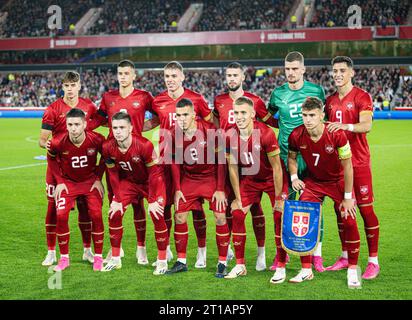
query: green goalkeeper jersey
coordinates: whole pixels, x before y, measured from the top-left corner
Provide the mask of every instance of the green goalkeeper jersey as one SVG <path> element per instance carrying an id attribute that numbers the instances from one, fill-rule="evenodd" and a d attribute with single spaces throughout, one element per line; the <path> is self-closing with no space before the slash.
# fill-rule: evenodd
<path id="1" fill-rule="evenodd" d="M 279 113 L 279 133 L 278 140 L 281 152 L 280 155 L 287 166 L 288 144 L 288 137 L 295 128 L 303 124 L 301 107 L 304 101 L 308 97 L 318 97 L 325 103 L 325 96 L 323 88 L 319 85 L 304 80 L 304 84 L 301 89 L 295 90 L 290 89 L 288 82 L 272 91 L 268 108 L 268 110 L 273 114 Z"/>

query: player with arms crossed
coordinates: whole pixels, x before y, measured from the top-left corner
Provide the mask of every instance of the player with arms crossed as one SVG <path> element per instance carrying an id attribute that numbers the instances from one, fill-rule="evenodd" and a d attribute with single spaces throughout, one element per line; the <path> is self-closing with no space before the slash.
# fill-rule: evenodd
<path id="1" fill-rule="evenodd" d="M 148 209 L 154 224 L 154 229 L 158 252 L 158 259 L 154 275 L 163 275 L 167 270 L 166 249 L 169 239 L 166 225 L 163 216 L 165 197 L 165 189 L 162 172 L 157 164 L 158 160 L 152 143 L 144 137 L 132 134 L 133 130 L 130 114 L 119 112 L 113 116 L 111 121 L 114 138 L 107 140 L 103 146 L 103 156 L 107 167 L 107 171 L 114 195 L 109 210 L 109 228 L 112 257 L 102 270 L 104 272 L 122 268 L 120 253 L 123 230 L 122 221 L 124 213 L 131 203 L 139 203 L 143 198 L 147 198 L 149 204 Z"/>
<path id="2" fill-rule="evenodd" d="M 324 89 L 319 85 L 304 80 L 304 74 L 306 70 L 304 63 L 304 56 L 299 52 L 294 51 L 286 54 L 284 68 L 287 82 L 273 91 L 271 95 L 268 110 L 273 114 L 279 113 L 279 132 L 278 139 L 281 152 L 280 156 L 283 162 L 282 165 L 286 169 L 283 176 L 285 189 L 289 188 L 290 199 L 295 199 L 296 195 L 292 188 L 287 171 L 288 165 L 288 138 L 291 132 L 297 127 L 303 124 L 301 107 L 307 97 L 317 97 L 323 101 L 325 101 Z M 316 272 L 324 272 L 323 261 L 321 256 L 321 252 L 323 233 L 323 221 L 322 219 L 321 234 L 321 238 L 314 253 L 313 262 Z M 303 177 L 306 165 L 299 154 L 297 160 L 299 164 L 299 175 Z M 276 256 L 270 269 L 273 271 L 276 269 L 278 259 Z"/>
<path id="3" fill-rule="evenodd" d="M 172 151 L 174 155 L 172 170 L 175 195 L 175 244 L 178 257 L 177 261 L 167 274 L 187 271 L 186 252 L 187 254 L 188 232 L 187 219 L 189 211 L 199 206 L 205 200 L 209 201 L 210 207 L 214 214 L 216 225 L 216 240 L 218 251 L 218 262 L 215 277 L 222 278 L 227 274 L 226 267 L 226 259 L 230 237 L 229 230 L 226 220 L 225 211 L 227 202 L 225 194 L 225 175 L 226 171 L 222 137 L 219 140 L 219 134 L 214 125 L 201 119 L 196 120 L 193 103 L 188 99 L 180 99 L 176 106 L 176 128 L 172 136 Z M 221 155 L 219 164 L 219 151 Z"/>
<path id="4" fill-rule="evenodd" d="M 68 133 L 52 139 L 50 145 L 48 153 L 51 158 L 49 162 L 50 167 L 54 173 L 57 184 L 55 192 L 57 223 L 56 229 L 61 258 L 53 271 L 63 271 L 70 265 L 69 254 L 69 244 L 70 234 L 68 220 L 71 209 L 74 205 L 75 199 L 82 195 L 87 205 L 89 215 L 92 220 L 92 235 L 95 253 L 94 257 L 93 270 L 100 271 L 103 265 L 102 252 L 103 248 L 104 228 L 102 218 L 102 206 L 104 189 L 101 181 L 104 171 L 104 163 L 101 158 L 100 166 L 96 166 L 98 153 L 101 153 L 103 143 L 105 139 L 102 135 L 91 131 L 86 131 L 87 122 L 85 113 L 81 109 L 73 108 L 66 114 L 66 120 Z"/>
<path id="5" fill-rule="evenodd" d="M 277 122 L 267 110 L 265 104 L 261 98 L 249 92 L 243 90 L 243 83 L 245 79 L 244 70 L 242 65 L 236 62 L 232 62 L 226 67 L 225 74 L 225 78 L 228 91 L 215 97 L 213 111 L 215 124 L 225 132 L 232 130 L 236 130 L 236 125 L 233 107 L 233 102 L 238 98 L 244 96 L 250 98 L 253 102 L 256 114 L 256 118 L 265 123 L 273 127 L 277 127 Z M 254 231 L 257 242 L 257 250 L 256 271 L 262 271 L 266 269 L 265 244 L 265 217 L 262 209 L 260 203 L 256 203 L 251 206 L 251 211 Z M 232 221 L 230 204 L 235 197 L 232 189 L 228 197 L 229 205 L 226 212 L 229 229 L 231 229 Z M 227 184 L 231 189 L 229 176 L 227 180 Z M 233 253 L 229 252 L 229 258 L 233 256 Z"/>
<path id="6" fill-rule="evenodd" d="M 153 110 L 155 114 L 146 129 L 151 129 L 160 124 L 160 131 L 159 151 L 161 162 L 164 156 L 164 142 L 163 135 L 168 134 L 168 130 L 173 129 L 176 121 L 176 105 L 179 100 L 184 98 L 190 99 L 193 103 L 196 116 L 210 122 L 213 122 L 213 115 L 204 97 L 198 93 L 183 87 L 183 82 L 185 78 L 182 65 L 176 61 L 171 61 L 164 68 L 164 79 L 167 90 L 156 96 L 153 102 Z M 205 214 L 201 205 L 197 208 L 192 210 L 194 227 L 198 241 L 198 249 L 197 260 L 195 264 L 196 268 L 206 268 L 206 219 Z M 169 234 L 172 226 L 171 211 L 171 207 L 173 203 L 173 190 L 170 164 L 162 164 L 164 172 L 167 195 L 166 194 L 165 220 L 168 226 Z M 169 251 L 168 252 L 168 260 L 173 257 Z"/>
<path id="7" fill-rule="evenodd" d="M 347 138 L 343 131 L 339 131 L 332 133 L 328 131 L 328 124 L 323 124 L 324 112 L 323 103 L 319 98 L 308 97 L 302 106 L 302 115 L 304 124 L 293 130 L 289 137 L 289 150 L 288 163 L 291 176 L 292 186 L 295 191 L 303 190 L 300 196 L 300 201 L 317 202 L 323 202 L 325 196 L 330 197 L 339 208 L 345 231 L 345 242 L 348 247 L 349 267 L 347 274 L 348 288 L 360 288 L 360 282 L 357 271 L 357 266 L 360 244 L 360 239 L 357 226 L 355 201 L 352 196 L 353 184 L 353 175 L 350 146 Z M 299 283 L 314 278 L 311 266 L 312 255 L 301 256 L 302 268 L 298 274 L 288 282 Z M 298 175 L 298 167 L 297 156 L 299 152 L 307 165 L 307 176 L 301 180 Z M 272 283 L 282 283 L 286 277 L 285 268 L 278 267 L 274 275 L 271 279 Z"/>
<path id="8" fill-rule="evenodd" d="M 373 103 L 371 97 L 368 93 L 352 84 L 352 79 L 354 75 L 353 62 L 349 57 L 339 56 L 332 59 L 332 66 L 333 78 L 337 87 L 337 92 L 327 98 L 325 110 L 327 117 L 332 122 L 328 127 L 328 131 L 333 132 L 340 130 L 344 130 L 349 140 L 353 154 L 352 160 L 354 175 L 354 189 L 358 208 L 364 221 L 365 229 L 369 252 L 368 265 L 362 277 L 364 279 L 373 279 L 378 276 L 380 269 L 378 261 L 379 222 L 374 210 L 373 203 L 374 199 L 372 185 L 372 179 L 370 159 L 370 153 L 366 135 L 372 129 Z M 347 250 L 344 241 L 344 231 L 342 228 L 342 223 L 338 217 L 338 226 L 339 232 L 342 242 L 342 256 L 331 266 L 326 269 L 334 271 L 343 269 L 348 267 Z"/>
<path id="9" fill-rule="evenodd" d="M 62 82 L 62 88 L 64 93 L 64 97 L 57 100 L 48 106 L 43 116 L 39 142 L 40 147 L 48 149 L 50 142 L 50 136 L 54 137 L 58 137 L 67 133 L 66 118 L 67 112 L 74 108 L 79 108 L 85 112 L 88 131 L 95 128 L 90 121 L 90 119 L 96 117 L 97 109 L 91 100 L 79 97 L 79 93 L 81 88 L 80 76 L 77 72 L 71 71 L 65 73 Z M 56 253 L 55 249 L 56 243 L 56 205 L 53 195 L 55 190 L 56 184 L 54 173 L 48 164 L 46 175 L 46 188 L 48 203 L 46 218 L 46 235 L 48 250 L 47 256 L 42 263 L 43 266 L 49 266 L 56 262 Z M 81 231 L 83 241 L 84 251 L 82 259 L 93 263 L 93 254 L 90 247 L 91 243 L 91 221 L 88 213 L 88 209 L 82 196 L 77 199 L 77 205 L 79 213 L 78 224 Z M 48 163 L 50 158 L 48 155 Z"/>
<path id="10" fill-rule="evenodd" d="M 147 91 L 134 88 L 133 83 L 136 78 L 135 66 L 133 62 L 129 60 L 122 60 L 117 66 L 117 78 L 119 85 L 119 89 L 110 91 L 104 94 L 98 112 L 99 116 L 99 121 L 98 125 L 103 125 L 107 124 L 109 128 L 109 134 L 108 139 L 113 137 L 111 125 L 111 118 L 118 112 L 124 112 L 130 115 L 134 135 L 141 135 L 143 130 L 146 111 L 152 112 L 151 106 L 153 98 L 151 94 Z M 146 238 L 146 214 L 142 198 L 140 203 L 132 203 L 134 214 L 134 223 L 137 240 L 136 258 L 138 264 L 144 265 L 148 264 L 146 248 L 145 242 Z M 110 202 L 112 201 L 113 193 L 111 189 L 110 181 L 108 181 L 106 175 L 106 180 L 108 187 L 108 197 Z M 106 263 L 111 259 L 111 251 L 109 251 L 105 260 Z M 125 255 L 121 248 L 121 256 Z"/>
<path id="11" fill-rule="evenodd" d="M 236 258 L 236 265 L 225 278 L 230 279 L 246 275 L 245 257 L 244 259 L 246 238 L 245 218 L 252 204 L 260 203 L 263 192 L 268 194 L 272 204 L 275 223 L 275 233 L 276 245 L 280 247 L 278 252 L 282 257 L 282 261 L 286 259 L 286 253 L 280 246 L 280 237 L 281 217 L 283 208 L 282 189 L 282 169 L 279 155 L 280 151 L 274 131 L 262 123 L 254 120 L 256 111 L 252 100 L 246 97 L 239 97 L 234 103 L 233 108 L 237 126 L 236 133 L 231 136 L 226 136 L 226 150 L 231 184 L 236 198 L 232 202 L 233 229 L 232 234 Z"/>

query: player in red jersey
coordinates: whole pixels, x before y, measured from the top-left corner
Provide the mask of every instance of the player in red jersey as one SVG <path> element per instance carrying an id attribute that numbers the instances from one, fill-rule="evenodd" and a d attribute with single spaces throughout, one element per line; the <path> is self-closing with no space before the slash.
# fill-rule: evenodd
<path id="1" fill-rule="evenodd" d="M 88 129 L 92 130 L 96 127 L 92 126 L 90 119 L 96 117 L 97 107 L 88 99 L 79 98 L 79 92 L 81 88 L 80 80 L 80 76 L 77 72 L 69 71 L 64 76 L 62 82 L 62 88 L 64 93 L 64 97 L 57 100 L 49 106 L 47 108 L 43 116 L 39 142 L 40 147 L 48 149 L 50 136 L 57 137 L 67 133 L 66 122 L 66 113 L 75 107 L 83 110 L 86 114 L 86 118 Z M 42 263 L 45 266 L 49 266 L 56 262 L 56 253 L 55 249 L 56 243 L 56 205 L 53 195 L 56 185 L 56 180 L 54 174 L 48 165 L 46 173 L 46 190 L 48 205 L 45 224 L 46 224 L 46 235 L 48 250 L 46 257 Z M 77 205 L 79 212 L 79 226 L 82 236 L 84 248 L 83 259 L 93 263 L 93 254 L 90 247 L 91 241 L 91 221 L 88 214 L 88 209 L 84 200 L 80 197 L 77 201 Z"/>
<path id="2" fill-rule="evenodd" d="M 100 271 L 103 265 L 102 251 L 103 247 L 104 229 L 102 218 L 102 201 L 104 190 L 101 181 L 104 171 L 104 164 L 102 160 L 99 166 L 96 165 L 98 153 L 101 153 L 102 145 L 105 140 L 103 136 L 92 131 L 86 131 L 87 122 L 85 113 L 81 109 L 73 108 L 66 115 L 67 128 L 68 132 L 62 135 L 55 137 L 51 140 L 48 152 L 50 156 L 49 166 L 54 174 L 57 185 L 55 190 L 56 210 L 57 221 L 56 226 L 57 236 L 61 257 L 54 271 L 63 271 L 70 265 L 69 254 L 69 244 L 70 234 L 68 221 L 71 208 L 72 208 L 76 199 L 80 196 L 84 197 L 88 210 L 89 215 L 92 220 L 92 234 L 95 252 L 93 266 L 93 270 Z"/>
<path id="3" fill-rule="evenodd" d="M 272 116 L 267 110 L 265 104 L 261 98 L 249 92 L 243 90 L 243 83 L 245 79 L 244 71 L 242 65 L 236 62 L 232 62 L 226 67 L 225 78 L 228 92 L 215 96 L 213 113 L 216 126 L 222 129 L 226 132 L 231 129 L 235 130 L 236 126 L 233 107 L 233 102 L 238 98 L 244 96 L 249 98 L 253 101 L 257 119 L 273 127 L 277 126 L 276 120 Z M 266 269 L 265 244 L 265 217 L 260 202 L 251 206 L 251 211 L 254 231 L 257 242 L 257 250 L 256 271 L 262 271 Z M 230 203 L 235 197 L 232 189 L 228 197 L 229 205 L 226 212 L 229 227 L 231 230 L 232 221 Z M 233 252 L 229 249 L 228 261 L 233 257 Z M 229 177 L 227 177 L 227 185 L 230 187 Z"/>
<path id="4" fill-rule="evenodd" d="M 226 135 L 227 143 L 226 143 L 230 180 L 236 198 L 231 203 L 233 220 L 232 230 L 233 242 L 236 258 L 236 266 L 224 277 L 230 279 L 247 274 L 244 257 L 246 237 L 245 217 L 252 204 L 260 202 L 263 192 L 268 194 L 272 204 L 275 223 L 275 232 L 277 247 L 280 240 L 280 223 L 283 208 L 282 189 L 283 182 L 282 169 L 279 155 L 280 151 L 274 131 L 262 123 L 254 120 L 256 114 L 253 101 L 247 97 L 240 97 L 234 102 L 233 109 L 237 127 L 231 136 Z M 279 245 L 278 253 L 286 257 L 286 253 Z"/>
<path id="5" fill-rule="evenodd" d="M 146 111 L 152 112 L 152 104 L 153 98 L 151 94 L 147 91 L 134 88 L 133 82 L 136 78 L 135 67 L 133 62 L 129 60 L 122 60 L 117 67 L 117 77 L 119 85 L 119 89 L 106 92 L 103 96 L 98 112 L 100 116 L 98 125 L 107 124 L 109 128 L 109 138 L 113 137 L 111 122 L 113 115 L 119 112 L 125 112 L 129 114 L 131 118 L 133 130 L 133 134 L 137 135 L 141 135 L 143 129 Z M 134 214 L 134 223 L 137 240 L 136 258 L 138 264 L 144 265 L 148 264 L 146 248 L 146 214 L 142 198 L 141 203 L 132 203 Z M 108 187 L 108 193 L 109 201 L 111 202 L 113 195 L 110 184 L 106 175 L 106 180 Z M 109 251 L 105 260 L 105 262 L 109 261 L 111 257 L 111 251 Z M 122 250 L 121 255 L 125 255 Z"/>
<path id="6" fill-rule="evenodd" d="M 373 105 L 372 98 L 368 93 L 352 84 L 352 79 L 354 75 L 353 62 L 349 57 L 340 56 L 333 58 L 332 65 L 333 77 L 338 90 L 332 95 L 327 98 L 326 105 L 326 114 L 328 118 L 332 123 L 328 128 L 330 132 L 334 132 L 338 130 L 344 130 L 349 140 L 352 151 L 352 162 L 354 174 L 354 189 L 358 208 L 364 221 L 365 229 L 369 252 L 368 264 L 362 279 L 375 279 L 378 275 L 380 270 L 378 259 L 379 222 L 374 210 L 373 204 L 374 200 L 372 184 L 372 179 L 370 159 L 370 153 L 366 135 L 372 129 Z M 342 242 L 342 256 L 330 267 L 326 270 L 340 270 L 348 267 L 347 254 L 347 249 L 344 242 L 344 233 L 342 227 L 342 222 L 338 218 L 338 226 L 339 232 Z"/>
<path id="7" fill-rule="evenodd" d="M 216 241 L 218 249 L 218 260 L 216 277 L 222 278 L 227 274 L 226 267 L 226 260 L 230 236 L 225 214 L 226 205 L 225 186 L 225 164 L 224 153 L 220 152 L 221 156 L 219 161 L 219 151 L 223 151 L 221 145 L 224 141 L 214 125 L 201 119 L 196 120 L 193 104 L 191 100 L 183 98 L 176 104 L 176 126 L 172 133 L 170 144 L 174 157 L 172 165 L 173 182 L 175 193 L 175 244 L 178 257 L 176 263 L 166 274 L 173 274 L 178 272 L 187 271 L 187 263 L 186 259 L 188 236 L 187 216 L 190 210 L 198 208 L 204 200 L 209 201 L 210 208 L 214 213 L 216 224 Z"/>
<path id="8" fill-rule="evenodd" d="M 131 118 L 127 113 L 119 112 L 112 117 L 112 129 L 114 137 L 103 144 L 103 156 L 105 160 L 108 174 L 114 195 L 109 210 L 109 228 L 112 256 L 102 270 L 106 272 L 122 268 L 120 253 L 123 230 L 122 221 L 124 212 L 131 203 L 139 203 L 142 198 L 147 198 L 149 204 L 148 209 L 154 224 L 155 237 L 158 250 L 158 259 L 156 268 L 153 274 L 158 275 L 164 274 L 167 270 L 166 247 L 169 240 L 167 228 L 163 216 L 165 197 L 165 189 L 163 175 L 157 163 L 158 160 L 152 142 L 141 136 L 132 134 Z"/>
<path id="9" fill-rule="evenodd" d="M 303 190 L 300 196 L 300 201 L 323 202 L 325 196 L 330 197 L 339 208 L 345 231 L 345 242 L 348 247 L 349 267 L 347 274 L 348 288 L 360 288 L 360 280 L 357 273 L 357 266 L 360 244 L 360 239 L 357 226 L 355 201 L 352 194 L 353 186 L 353 175 L 350 146 L 346 135 L 341 131 L 330 133 L 328 129 L 329 124 L 323 124 L 324 112 L 323 101 L 315 97 L 308 97 L 302 105 L 302 115 L 304 124 L 294 129 L 288 139 L 289 150 L 288 159 L 288 166 L 291 176 L 292 186 L 295 191 Z M 313 279 L 312 264 L 312 255 L 301 256 L 302 268 L 298 274 L 288 282 L 297 283 Z M 286 278 L 285 265 L 277 267 L 274 275 L 270 281 L 275 284 L 284 282 Z M 307 166 L 307 176 L 301 181 L 298 176 L 298 167 L 297 156 L 299 152 Z M 286 261 L 281 259 L 282 264 Z"/>
<path id="10" fill-rule="evenodd" d="M 178 101 L 183 98 L 190 99 L 193 103 L 195 112 L 198 117 L 213 123 L 213 115 L 206 101 L 202 95 L 183 87 L 183 82 L 185 78 L 182 65 L 176 61 L 171 61 L 164 68 L 164 78 L 167 90 L 161 93 L 155 97 L 152 107 L 155 114 L 152 120 L 152 128 L 160 123 L 160 135 L 159 146 L 160 158 L 162 159 L 164 155 L 163 135 L 169 135 L 168 130 L 174 127 L 176 119 L 176 105 Z M 193 222 L 198 241 L 198 249 L 197 260 L 195 264 L 196 268 L 206 268 L 206 218 L 202 206 L 199 205 L 199 208 L 192 210 L 193 218 Z M 169 234 L 172 226 L 171 213 L 171 206 L 173 203 L 173 198 L 172 181 L 170 165 L 163 165 L 167 194 L 166 198 L 165 219 L 168 226 Z"/>

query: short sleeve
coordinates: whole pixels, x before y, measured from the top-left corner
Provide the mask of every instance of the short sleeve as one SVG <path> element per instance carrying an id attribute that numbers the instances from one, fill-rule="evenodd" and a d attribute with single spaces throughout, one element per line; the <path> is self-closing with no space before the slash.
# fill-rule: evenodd
<path id="1" fill-rule="evenodd" d="M 335 145 L 338 152 L 339 159 L 343 160 L 344 159 L 348 159 L 352 157 L 351 148 L 349 142 L 344 131 L 340 130 L 336 132 L 335 133 L 334 135 Z"/>
<path id="2" fill-rule="evenodd" d="M 211 111 L 206 101 L 203 96 L 201 96 L 197 99 L 196 104 L 196 114 L 202 118 L 205 119 L 210 115 Z"/>
<path id="3" fill-rule="evenodd" d="M 279 154 L 280 152 L 279 146 L 276 137 L 275 132 L 271 129 L 269 128 L 265 131 L 262 142 L 262 146 L 268 156 L 274 156 Z"/>
<path id="4" fill-rule="evenodd" d="M 288 142 L 288 149 L 293 152 L 299 152 L 297 145 L 296 136 L 296 129 L 292 131 L 293 132 L 289 135 Z"/>
<path id="5" fill-rule="evenodd" d="M 358 98 L 357 104 L 359 113 L 360 114 L 373 114 L 373 102 L 371 97 L 369 93 L 365 92 Z"/>
<path id="6" fill-rule="evenodd" d="M 145 110 L 148 111 L 153 114 L 154 113 L 153 108 L 153 101 L 154 99 L 151 93 L 149 92 L 147 92 L 145 102 Z"/>
<path id="7" fill-rule="evenodd" d="M 255 103 L 255 109 L 257 118 L 261 119 L 264 123 L 265 122 L 272 116 L 268 111 L 265 104 L 261 98 L 260 99 L 259 97 Z"/>
<path id="8" fill-rule="evenodd" d="M 55 121 L 55 114 L 53 109 L 49 106 L 50 107 L 47 107 L 43 115 L 42 119 L 42 123 L 41 128 L 43 129 L 52 131 L 54 129 Z"/>
<path id="9" fill-rule="evenodd" d="M 146 167 L 150 167 L 158 163 L 158 158 L 153 145 L 149 140 L 146 140 L 142 146 L 142 156 Z"/>
<path id="10" fill-rule="evenodd" d="M 107 118 L 108 113 L 107 112 L 107 108 L 106 104 L 105 99 L 106 94 L 104 94 L 101 100 L 97 113 L 101 116 L 105 118 Z"/>
<path id="11" fill-rule="evenodd" d="M 276 98 L 276 90 L 277 89 L 273 90 L 271 95 L 267 109 L 270 113 L 274 115 L 275 114 L 279 111 L 279 109 L 275 102 Z"/>

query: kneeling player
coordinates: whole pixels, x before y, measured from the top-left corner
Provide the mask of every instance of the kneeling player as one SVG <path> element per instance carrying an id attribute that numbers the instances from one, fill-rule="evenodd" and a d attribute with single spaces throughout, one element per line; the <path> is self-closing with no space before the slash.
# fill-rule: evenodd
<path id="1" fill-rule="evenodd" d="M 214 213 L 216 224 L 216 240 L 219 254 L 216 277 L 222 278 L 227 274 L 226 267 L 226 260 L 230 236 L 225 214 L 226 200 L 224 189 L 225 171 L 224 156 L 220 159 L 222 163 L 218 163 L 218 133 L 214 125 L 201 119 L 197 120 L 192 101 L 184 98 L 179 101 L 176 106 L 176 119 L 177 125 L 172 132 L 172 152 L 174 156 L 172 167 L 173 180 L 175 189 L 175 242 L 178 259 L 172 268 L 166 273 L 171 274 L 187 270 L 186 258 L 188 235 L 187 217 L 190 210 L 199 209 L 204 199 L 209 201 L 211 209 Z"/>
<path id="2" fill-rule="evenodd" d="M 83 196 L 87 204 L 89 215 L 92 221 L 92 234 L 95 252 L 93 267 L 94 271 L 100 271 L 103 263 L 102 256 L 104 229 L 102 218 L 102 199 L 104 190 L 101 180 L 104 170 L 104 163 L 96 167 L 97 154 L 101 152 L 102 146 L 105 139 L 102 135 L 91 131 L 85 131 L 87 123 L 85 113 L 80 109 L 73 108 L 66 114 L 67 133 L 57 138 L 51 140 L 49 151 L 51 168 L 55 174 L 57 183 L 55 193 L 56 205 L 57 223 L 56 228 L 61 257 L 54 271 L 63 271 L 70 265 L 69 258 L 69 243 L 70 235 L 68 222 L 69 214 L 76 200 L 79 196 Z"/>
<path id="3" fill-rule="evenodd" d="M 234 102 L 233 109 L 237 127 L 232 136 L 227 135 L 227 156 L 229 164 L 229 173 L 232 187 L 236 198 L 232 203 L 233 227 L 232 225 L 233 244 L 235 249 L 236 265 L 225 278 L 235 278 L 242 275 L 246 275 L 245 258 L 244 259 L 246 236 L 245 217 L 253 203 L 260 203 L 263 192 L 269 195 L 274 212 L 276 245 L 280 256 L 286 259 L 286 252 L 281 248 L 280 237 L 281 217 L 283 208 L 282 191 L 282 170 L 279 155 L 280 151 L 274 131 L 262 123 L 254 121 L 255 113 L 252 100 L 246 97 L 240 97 Z M 239 166 L 241 171 L 239 176 Z"/>
<path id="4" fill-rule="evenodd" d="M 112 118 L 112 130 L 114 137 L 103 144 L 103 154 L 106 164 L 110 182 L 114 195 L 109 211 L 109 229 L 112 252 L 112 257 L 102 270 L 106 272 L 122 268 L 120 255 L 123 230 L 122 221 L 124 212 L 131 203 L 139 203 L 143 198 L 147 198 L 149 203 L 149 211 L 153 222 L 158 251 L 158 262 L 153 275 L 163 275 L 167 270 L 166 249 L 168 242 L 167 227 L 163 217 L 165 193 L 164 183 L 161 172 L 157 163 L 157 157 L 151 142 L 144 137 L 132 135 L 131 117 L 125 112 L 118 112 Z"/>
<path id="5" fill-rule="evenodd" d="M 325 196 L 330 197 L 340 209 L 345 232 L 345 242 L 348 248 L 349 268 L 347 274 L 348 288 L 360 288 L 360 280 L 357 273 L 357 265 L 360 243 L 360 239 L 357 224 L 355 202 L 352 195 L 353 185 L 353 174 L 350 145 L 344 132 L 338 131 L 332 133 L 328 131 L 328 124 L 323 124 L 324 108 L 322 101 L 317 98 L 311 97 L 306 99 L 302 106 L 302 115 L 304 124 L 294 129 L 289 138 L 289 145 L 288 164 L 293 190 L 303 190 L 300 201 L 323 202 Z M 311 267 L 311 255 L 301 256 L 302 268 L 298 275 L 288 281 L 296 283 L 313 279 L 313 273 Z M 300 180 L 297 175 L 298 170 L 297 159 L 298 151 L 307 165 L 308 174 L 304 181 Z M 277 268 L 275 273 L 271 280 L 272 283 L 282 283 L 286 277 L 285 268 Z"/>

